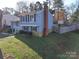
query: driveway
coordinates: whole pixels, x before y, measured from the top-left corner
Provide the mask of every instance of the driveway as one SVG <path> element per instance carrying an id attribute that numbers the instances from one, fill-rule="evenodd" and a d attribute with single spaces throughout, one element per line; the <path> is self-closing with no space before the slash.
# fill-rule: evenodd
<path id="1" fill-rule="evenodd" d="M 1 32 L 0 34 L 0 38 L 2 38 L 7 37 L 12 35 L 13 34 L 5 33 Z"/>

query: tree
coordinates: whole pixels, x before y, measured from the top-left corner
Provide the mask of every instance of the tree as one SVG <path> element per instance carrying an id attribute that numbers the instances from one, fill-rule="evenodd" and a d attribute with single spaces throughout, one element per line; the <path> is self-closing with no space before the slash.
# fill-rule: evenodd
<path id="1" fill-rule="evenodd" d="M 2 19 L 2 15 L 3 17 L 2 13 L 3 13 L 1 9 L 0 11 L 0 23 Z"/>
<path id="2" fill-rule="evenodd" d="M 54 0 L 54 8 L 56 12 L 55 13 L 55 17 L 57 21 L 56 20 L 57 24 L 59 19 L 63 18 L 63 16 L 60 18 L 60 14 L 63 14 L 64 16 L 63 10 L 64 12 L 63 5 L 63 1 L 61 0 Z"/>
<path id="3" fill-rule="evenodd" d="M 15 11 L 14 15 L 17 16 L 20 14 L 18 11 Z"/>
<path id="4" fill-rule="evenodd" d="M 41 3 L 38 1 L 37 1 L 35 5 L 35 8 L 38 12 L 38 10 L 42 10 L 42 8 L 43 8 Z"/>
<path id="5" fill-rule="evenodd" d="M 63 7 L 63 1 L 61 0 L 54 0 L 54 7 L 61 8 Z"/>
<path id="6" fill-rule="evenodd" d="M 75 9 L 76 5 L 72 3 L 70 7 L 71 14 L 73 14 Z"/>
<path id="7" fill-rule="evenodd" d="M 33 11 L 35 10 L 35 4 L 34 3 L 30 3 L 30 10 Z"/>
<path id="8" fill-rule="evenodd" d="M 54 1 L 52 0 L 46 0 L 46 2 L 48 2 L 49 9 L 53 9 L 54 5 L 53 7 L 54 4 Z"/>
<path id="9" fill-rule="evenodd" d="M 72 14 L 72 17 L 74 21 L 78 21 L 79 23 L 79 3 L 78 5 L 75 12 Z"/>
<path id="10" fill-rule="evenodd" d="M 9 8 L 10 13 L 13 15 L 15 13 L 15 9 L 11 8 Z"/>
<path id="11" fill-rule="evenodd" d="M 15 12 L 16 11 L 12 8 L 7 7 L 3 8 L 3 14 L 9 14 L 13 15 Z"/>
<path id="12" fill-rule="evenodd" d="M 23 12 L 27 12 L 28 8 L 27 3 L 23 1 L 19 1 L 17 4 L 18 11 L 22 13 Z"/>
<path id="13" fill-rule="evenodd" d="M 4 7 L 3 10 L 3 14 L 10 14 L 9 9 L 8 7 Z"/>
<path id="14" fill-rule="evenodd" d="M 3 17 L 2 13 L 3 13 L 1 9 L 0 11 L 0 32 L 2 29 L 2 17 Z"/>

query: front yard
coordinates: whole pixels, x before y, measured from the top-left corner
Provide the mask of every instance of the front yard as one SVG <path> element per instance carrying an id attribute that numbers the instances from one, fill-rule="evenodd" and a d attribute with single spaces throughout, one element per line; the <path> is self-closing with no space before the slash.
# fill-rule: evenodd
<path id="1" fill-rule="evenodd" d="M 11 55 L 12 56 L 16 59 L 57 59 L 58 58 L 63 59 L 57 56 L 64 53 L 67 51 L 73 51 L 78 52 L 79 50 L 79 31 L 74 31 L 76 32 L 71 32 L 63 34 L 52 33 L 48 35 L 50 36 L 44 38 L 44 37 L 39 38 L 41 37 L 36 37 L 27 35 L 19 34 L 14 36 L 2 37 L 0 39 L 0 47 L 2 51 L 4 57 L 6 58 Z M 64 59 L 66 59 L 65 56 Z"/>

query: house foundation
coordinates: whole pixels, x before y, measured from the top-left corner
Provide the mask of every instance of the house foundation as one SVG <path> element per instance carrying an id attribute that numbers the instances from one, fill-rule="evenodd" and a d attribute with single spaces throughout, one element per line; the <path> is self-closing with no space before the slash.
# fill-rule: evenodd
<path id="1" fill-rule="evenodd" d="M 43 32 L 40 32 L 32 31 L 32 35 L 36 36 L 41 37 L 43 36 Z"/>

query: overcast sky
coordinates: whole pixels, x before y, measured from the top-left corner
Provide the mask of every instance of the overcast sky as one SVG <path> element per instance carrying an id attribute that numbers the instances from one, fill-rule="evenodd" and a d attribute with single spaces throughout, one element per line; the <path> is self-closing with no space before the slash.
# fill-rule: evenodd
<path id="1" fill-rule="evenodd" d="M 18 1 L 22 1 L 20 0 L 0 0 L 0 8 L 7 7 L 9 7 L 16 8 L 16 4 Z M 70 5 L 70 4 L 75 2 L 77 0 L 63 0 L 65 1 L 65 5 Z M 23 1 L 28 1 L 33 2 L 40 1 L 41 2 L 46 0 L 25 0 Z"/>

